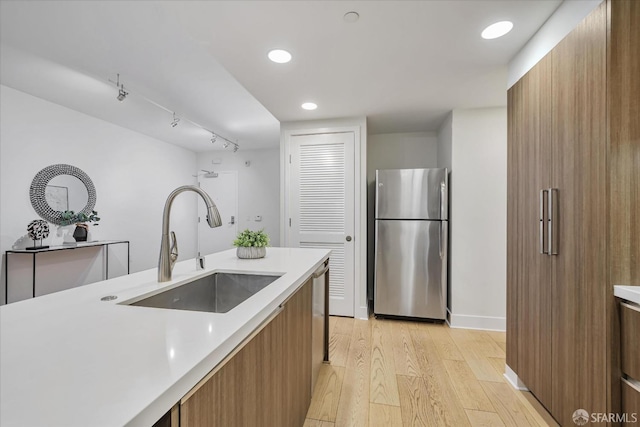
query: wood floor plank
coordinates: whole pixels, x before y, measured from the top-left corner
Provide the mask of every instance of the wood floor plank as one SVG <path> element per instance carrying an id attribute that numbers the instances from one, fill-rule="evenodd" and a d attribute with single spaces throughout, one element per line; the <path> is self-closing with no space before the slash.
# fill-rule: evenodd
<path id="1" fill-rule="evenodd" d="M 372 326 L 371 370 L 370 389 L 370 402 L 398 406 L 400 404 L 399 399 L 397 382 L 395 372 L 392 338 L 391 322 L 387 321 L 376 321 Z"/>
<path id="2" fill-rule="evenodd" d="M 512 426 L 525 427 L 538 425 L 528 410 L 515 394 L 514 389 L 509 385 L 505 383 L 498 383 L 485 381 L 481 381 L 482 386 L 504 424 L 508 426 Z"/>
<path id="3" fill-rule="evenodd" d="M 420 376 L 420 369 L 415 352 L 414 346 L 411 337 L 408 326 L 405 322 L 396 322 L 392 324 L 392 343 L 394 355 L 395 374 L 413 376 Z"/>
<path id="4" fill-rule="evenodd" d="M 315 420 L 335 422 L 336 418 L 337 409 L 340 401 L 341 387 L 342 389 L 345 368 L 327 364 L 321 366 L 311 402 L 306 418 L 317 419 Z"/>
<path id="5" fill-rule="evenodd" d="M 334 316 L 336 324 L 335 327 L 335 333 L 351 336 L 353 329 L 353 327 L 355 320 L 354 318 Z"/>
<path id="6" fill-rule="evenodd" d="M 484 381 L 503 382 L 503 375 L 498 374 L 487 358 L 483 354 L 484 351 L 479 347 L 477 340 L 471 335 L 477 331 L 467 330 L 461 329 L 450 329 L 450 334 L 471 369 L 478 380 Z"/>
<path id="7" fill-rule="evenodd" d="M 506 343 L 506 332 L 494 331 L 485 331 L 485 333 L 497 343 Z"/>
<path id="8" fill-rule="evenodd" d="M 400 397 L 402 422 L 404 426 L 429 426 L 440 427 L 439 421 L 436 417 L 437 414 L 433 411 L 433 405 L 430 401 L 429 393 L 426 386 L 423 378 L 419 377 L 406 376 L 398 375 L 398 381 Z"/>
<path id="9" fill-rule="evenodd" d="M 303 427 L 333 427 L 336 425 L 332 422 L 322 421 L 306 418 Z"/>
<path id="10" fill-rule="evenodd" d="M 493 412 L 487 412 L 467 409 L 466 412 L 469 419 L 472 427 L 505 427 L 505 425 L 500 417 L 497 413 Z"/>
<path id="11" fill-rule="evenodd" d="M 347 358 L 347 368 L 345 372 L 341 394 L 336 417 L 336 424 L 340 426 L 367 426 L 369 422 L 370 396 L 371 342 L 371 322 L 362 320 L 355 320 Z"/>
<path id="12" fill-rule="evenodd" d="M 403 422 L 401 414 L 401 409 L 400 407 L 371 403 L 369 413 L 369 427 L 403 427 Z"/>
<path id="13" fill-rule="evenodd" d="M 349 347 L 351 340 L 351 336 L 342 334 L 335 333 L 330 336 L 329 343 L 329 351 L 331 364 L 335 366 L 339 366 L 346 367 L 347 362 L 348 358 Z"/>
<path id="14" fill-rule="evenodd" d="M 436 349 L 431 337 L 425 328 L 411 331 L 411 334 L 424 382 L 427 389 L 429 412 L 436 418 L 436 425 L 441 426 L 466 426 L 470 425 L 461 403 L 458 398 L 440 355 Z"/>
<path id="15" fill-rule="evenodd" d="M 559 427 L 559 424 L 555 421 L 551 415 L 533 395 L 529 392 L 524 392 L 516 390 L 513 390 L 514 394 L 518 397 L 528 411 L 533 421 L 532 424 L 542 427 Z"/>
<path id="16" fill-rule="evenodd" d="M 502 376 L 502 377 L 504 381 L 504 375 L 506 366 L 505 363 L 505 359 L 503 358 L 492 358 L 490 357 L 486 359 L 489 361 L 489 362 L 494 368 L 498 374 Z"/>
<path id="17" fill-rule="evenodd" d="M 465 360 L 449 333 L 450 328 L 446 325 L 439 325 L 436 327 L 429 328 L 428 331 L 442 359 L 455 360 Z"/>
<path id="18" fill-rule="evenodd" d="M 482 387 L 465 361 L 449 360 L 444 360 L 443 362 L 461 404 L 466 409 L 493 412 L 494 409 Z"/>
<path id="19" fill-rule="evenodd" d="M 504 357 L 489 357 L 503 352 L 503 333 L 452 329 L 445 325 L 415 322 L 372 319 L 368 320 L 350 319 L 331 316 L 330 321 L 330 348 L 332 363 L 322 367 L 304 427 L 364 427 L 382 425 L 386 427 L 403 426 L 538 426 L 558 426 L 555 422 L 531 394 L 514 390 L 503 378 Z M 399 406 L 374 402 L 374 396 L 387 398 L 390 390 L 395 388 L 386 383 L 395 383 Z M 375 383 L 386 386 L 373 390 L 374 366 L 381 370 Z"/>

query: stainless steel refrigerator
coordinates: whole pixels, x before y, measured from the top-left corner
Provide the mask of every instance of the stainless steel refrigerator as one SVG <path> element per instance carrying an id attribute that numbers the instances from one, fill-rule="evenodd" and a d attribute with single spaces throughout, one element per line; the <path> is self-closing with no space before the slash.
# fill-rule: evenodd
<path id="1" fill-rule="evenodd" d="M 446 316 L 448 244 L 448 169 L 393 169 L 395 170 L 376 170 L 374 314 L 380 315 L 412 317 L 444 320 Z"/>

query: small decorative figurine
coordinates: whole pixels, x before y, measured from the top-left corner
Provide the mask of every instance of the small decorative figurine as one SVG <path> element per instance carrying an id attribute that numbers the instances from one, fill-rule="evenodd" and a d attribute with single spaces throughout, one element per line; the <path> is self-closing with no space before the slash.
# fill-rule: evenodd
<path id="1" fill-rule="evenodd" d="M 41 241 L 45 238 L 49 236 L 49 226 L 47 222 L 40 219 L 36 219 L 29 223 L 27 227 L 27 231 L 29 238 L 34 241 L 34 246 L 25 248 L 28 250 L 32 250 L 45 249 L 50 246 L 43 246 Z M 38 247 L 35 241 L 40 240 L 40 244 Z"/>

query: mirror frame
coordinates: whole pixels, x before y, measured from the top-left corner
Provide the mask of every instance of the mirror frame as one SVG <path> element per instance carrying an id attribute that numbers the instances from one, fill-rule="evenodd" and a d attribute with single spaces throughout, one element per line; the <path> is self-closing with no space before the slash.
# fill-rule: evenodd
<path id="1" fill-rule="evenodd" d="M 62 212 L 53 210 L 46 201 L 45 194 L 45 190 L 50 181 L 56 176 L 65 175 L 69 175 L 77 178 L 85 185 L 88 195 L 87 205 L 80 211 L 75 213 L 81 212 L 89 215 L 94 209 L 97 198 L 95 187 L 89 176 L 83 171 L 75 166 L 64 164 L 56 164 L 46 167 L 38 172 L 31 183 L 30 192 L 30 198 L 33 208 L 40 217 L 49 222 L 56 225 L 62 225 L 63 221 L 61 216 Z"/>

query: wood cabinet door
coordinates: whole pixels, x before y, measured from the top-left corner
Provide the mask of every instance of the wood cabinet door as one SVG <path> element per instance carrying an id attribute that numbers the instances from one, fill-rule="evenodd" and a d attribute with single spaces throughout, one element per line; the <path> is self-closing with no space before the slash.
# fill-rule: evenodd
<path id="1" fill-rule="evenodd" d="M 509 205 L 513 230 L 508 238 L 510 242 L 509 277 L 515 284 L 515 300 L 509 299 L 517 312 L 517 323 L 510 328 L 517 334 L 517 347 L 509 349 L 517 352 L 517 375 L 545 406 L 549 407 L 552 399 L 551 390 L 551 326 L 551 257 L 545 253 L 548 249 L 548 227 L 547 190 L 551 185 L 551 58 L 548 54 L 519 81 L 512 98 L 515 124 L 517 134 L 510 145 L 510 181 Z"/>
<path id="2" fill-rule="evenodd" d="M 311 400 L 311 338 L 312 282 L 308 281 L 285 303 L 281 312 L 276 316 L 220 367 L 216 367 L 213 372 L 182 399 L 180 407 L 180 426 L 185 427 L 228 427 L 232 426 L 261 427 L 298 427 L 302 426 Z"/>
<path id="3" fill-rule="evenodd" d="M 572 425 L 572 413 L 581 408 L 590 412 L 607 412 L 606 398 L 607 390 L 607 294 L 607 220 L 606 63 L 606 3 L 602 3 L 552 51 L 552 122 L 552 187 L 558 189 L 554 203 L 557 208 L 557 218 L 554 218 L 553 237 L 556 241 L 558 254 L 551 257 L 553 263 L 552 364 L 552 414 L 561 425 Z"/>

